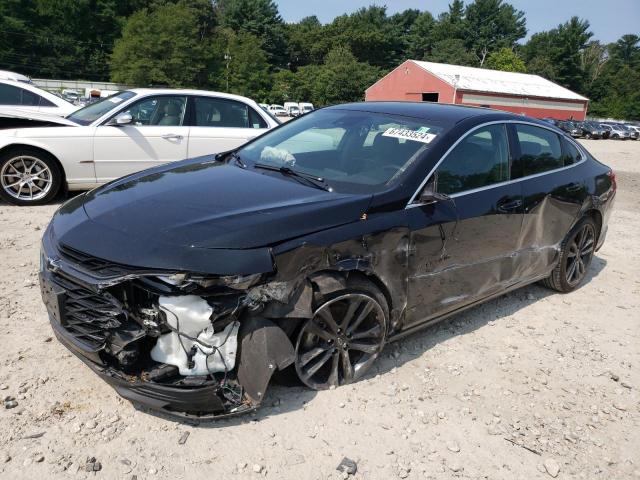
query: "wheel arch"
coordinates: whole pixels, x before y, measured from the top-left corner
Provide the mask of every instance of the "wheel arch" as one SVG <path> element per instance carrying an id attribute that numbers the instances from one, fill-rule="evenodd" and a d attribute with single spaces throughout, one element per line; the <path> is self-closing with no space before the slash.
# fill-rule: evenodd
<path id="1" fill-rule="evenodd" d="M 66 172 L 57 156 L 45 148 L 40 146 L 26 143 L 11 143 L 0 148 L 0 155 L 3 155 L 14 150 L 26 149 L 35 150 L 45 154 L 54 160 L 58 168 L 61 175 L 61 188 L 66 190 L 67 186 L 66 183 Z"/>
<path id="2" fill-rule="evenodd" d="M 591 208 L 585 212 L 583 216 L 587 216 L 593 219 L 596 225 L 597 230 L 596 235 L 596 241 L 598 240 L 601 232 L 603 222 L 603 218 L 602 214 L 599 210 L 595 208 Z"/>
<path id="3" fill-rule="evenodd" d="M 394 302 L 389 289 L 379 276 L 373 270 L 366 268 L 352 268 L 350 269 L 326 269 L 315 272 L 307 278 L 317 288 L 319 293 L 323 296 L 348 287 L 348 282 L 349 278 L 356 278 L 370 282 L 381 291 L 384 296 L 390 313 L 393 309 Z"/>

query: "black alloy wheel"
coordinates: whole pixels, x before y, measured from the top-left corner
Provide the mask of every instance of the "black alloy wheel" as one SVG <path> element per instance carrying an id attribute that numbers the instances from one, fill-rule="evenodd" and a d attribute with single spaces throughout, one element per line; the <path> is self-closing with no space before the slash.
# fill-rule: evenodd
<path id="1" fill-rule="evenodd" d="M 296 344 L 296 354 L 295 369 L 301 381 L 310 388 L 320 390 L 351 383 L 360 379 L 373 363 L 383 348 L 385 341 L 387 319 L 386 310 L 374 296 L 363 292 L 341 293 L 320 305 L 313 317 L 304 324 L 299 333 Z"/>
<path id="2" fill-rule="evenodd" d="M 595 230 L 592 224 L 586 222 L 583 227 L 574 235 L 570 243 L 566 259 L 565 274 L 567 283 L 572 286 L 577 286 L 585 276 L 593 256 L 595 247 Z"/>
<path id="3" fill-rule="evenodd" d="M 567 236 L 562 244 L 559 262 L 549 277 L 542 281 L 543 285 L 558 291 L 565 293 L 575 290 L 585 278 L 594 255 L 597 238 L 597 228 L 592 218 L 585 216 Z"/>

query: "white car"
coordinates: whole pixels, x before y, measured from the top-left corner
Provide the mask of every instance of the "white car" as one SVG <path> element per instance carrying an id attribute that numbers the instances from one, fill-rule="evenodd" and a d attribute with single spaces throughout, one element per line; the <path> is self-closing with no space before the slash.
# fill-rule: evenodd
<path id="1" fill-rule="evenodd" d="M 12 71 L 0 70 L 0 79 L 5 80 L 9 80 L 21 82 L 31 84 L 33 83 L 30 78 L 26 76 Z"/>
<path id="2" fill-rule="evenodd" d="M 0 196 L 11 203 L 21 205 L 41 204 L 51 200 L 64 185 L 69 190 L 86 190 L 119 177 L 169 162 L 231 150 L 279 124 L 250 99 L 229 94 L 192 90 L 133 89 L 119 93 L 91 104 L 59 120 L 60 126 L 23 128 L 0 130 Z"/>
<path id="3" fill-rule="evenodd" d="M 22 82 L 9 80 L 0 80 L 0 109 L 5 110 L 28 112 L 45 113 L 63 116 L 67 115 L 78 109 L 78 107 L 67 101 L 51 93 L 39 88 L 34 85 Z"/>
<path id="4" fill-rule="evenodd" d="M 280 116 L 287 116 L 288 114 L 284 107 L 281 105 L 273 104 L 269 106 L 269 110 L 273 115 Z"/>
<path id="5" fill-rule="evenodd" d="M 314 110 L 314 106 L 312 103 L 304 102 L 300 102 L 298 105 L 299 108 L 302 115 L 303 114 L 308 113 Z"/>

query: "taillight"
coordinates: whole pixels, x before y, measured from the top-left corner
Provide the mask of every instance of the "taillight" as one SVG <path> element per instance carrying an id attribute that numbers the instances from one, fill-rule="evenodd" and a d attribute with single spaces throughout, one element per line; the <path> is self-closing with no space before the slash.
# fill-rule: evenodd
<path id="1" fill-rule="evenodd" d="M 610 179 L 612 188 L 614 192 L 618 189 L 617 188 L 616 176 L 613 170 L 610 170 L 607 174 L 607 175 Z"/>

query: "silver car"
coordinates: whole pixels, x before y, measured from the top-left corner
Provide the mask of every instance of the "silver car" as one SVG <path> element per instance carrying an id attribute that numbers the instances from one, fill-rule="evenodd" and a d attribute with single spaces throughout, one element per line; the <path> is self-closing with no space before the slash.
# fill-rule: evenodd
<path id="1" fill-rule="evenodd" d="M 626 130 L 617 124 L 605 124 L 601 125 L 609 132 L 609 138 L 614 139 L 620 139 L 625 140 L 630 138 L 630 132 Z"/>
<path id="2" fill-rule="evenodd" d="M 630 125 L 626 124 L 625 125 L 621 125 L 630 133 L 630 138 L 635 140 L 639 140 L 640 138 L 640 127 L 634 125 Z"/>

